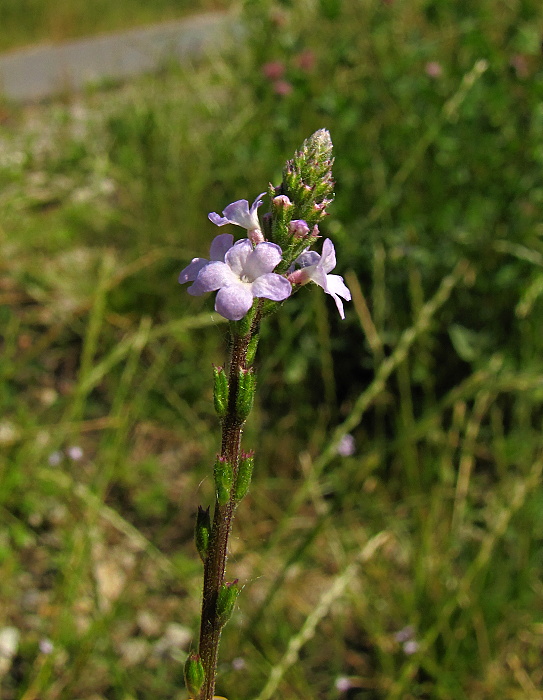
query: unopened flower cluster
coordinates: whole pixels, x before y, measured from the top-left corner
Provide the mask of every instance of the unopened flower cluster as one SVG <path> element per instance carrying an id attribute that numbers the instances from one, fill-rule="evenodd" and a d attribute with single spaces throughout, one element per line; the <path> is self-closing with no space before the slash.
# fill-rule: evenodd
<path id="1" fill-rule="evenodd" d="M 195 258 L 179 275 L 179 283 L 193 282 L 187 291 L 196 297 L 208 292 L 216 291 L 215 310 L 228 320 L 239 321 L 250 311 L 256 297 L 282 303 L 300 286 L 312 281 L 333 297 L 341 317 L 344 318 L 343 300 L 351 300 L 351 295 L 342 278 L 331 273 L 336 264 L 334 245 L 330 239 L 324 240 L 321 254 L 309 248 L 320 238 L 318 224 L 326 214 L 326 207 L 333 199 L 333 181 L 331 177 L 331 142 L 327 130 L 320 130 L 304 142 L 302 149 L 285 167 L 282 185 L 277 188 L 270 186 L 271 210 L 260 223 L 258 210 L 266 193 L 260 193 L 251 206 L 246 199 L 235 201 L 224 209 L 221 216 L 212 211 L 208 218 L 219 227 L 234 224 L 246 230 L 248 236 L 235 242 L 233 234 L 218 234 L 211 244 L 209 258 Z"/>

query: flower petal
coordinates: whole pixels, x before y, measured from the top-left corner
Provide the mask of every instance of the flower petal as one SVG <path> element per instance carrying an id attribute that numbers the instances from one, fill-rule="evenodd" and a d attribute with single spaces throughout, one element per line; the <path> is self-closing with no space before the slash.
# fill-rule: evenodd
<path id="1" fill-rule="evenodd" d="M 296 264 L 303 268 L 315 265 L 315 266 L 320 262 L 321 256 L 316 252 L 307 250 L 300 254 L 295 261 Z"/>
<path id="2" fill-rule="evenodd" d="M 272 272 L 282 259 L 282 251 L 280 247 L 273 243 L 263 242 L 258 244 L 247 258 L 243 268 L 243 274 L 247 277 L 249 281 L 253 281 L 264 274 Z"/>
<path id="3" fill-rule="evenodd" d="M 222 212 L 222 217 L 215 212 L 208 213 L 208 217 L 212 222 L 218 226 L 223 226 L 229 223 L 237 225 L 250 231 L 256 230 L 260 231 L 260 223 L 258 217 L 257 209 L 263 203 L 261 198 L 267 193 L 263 192 L 257 196 L 250 208 L 247 199 L 238 200 L 228 205 Z"/>
<path id="4" fill-rule="evenodd" d="M 323 244 L 320 266 L 321 266 L 325 273 L 328 273 L 335 268 L 336 264 L 335 247 L 330 239 L 326 239 Z"/>
<path id="5" fill-rule="evenodd" d="M 343 321 L 345 318 L 343 304 L 340 298 L 337 294 L 333 293 L 329 293 L 333 298 L 335 302 L 340 315 Z"/>
<path id="6" fill-rule="evenodd" d="M 215 212 L 212 212 L 208 214 L 208 216 L 209 220 L 213 223 L 218 226 L 223 226 L 227 224 L 232 223 L 229 219 L 225 217 L 221 217 L 220 215 Z"/>
<path id="7" fill-rule="evenodd" d="M 259 297 L 264 297 L 276 301 L 281 301 L 290 296 L 292 289 L 290 282 L 285 278 L 280 275 L 273 273 L 268 273 L 258 277 L 251 285 L 251 289 L 254 296 Z"/>
<path id="8" fill-rule="evenodd" d="M 327 276 L 323 269 L 320 264 L 310 268 L 303 268 L 309 274 L 310 278 L 313 282 L 327 291 Z"/>
<path id="9" fill-rule="evenodd" d="M 253 302 L 253 296 L 248 285 L 238 283 L 220 289 L 217 294 L 215 304 L 215 309 L 219 314 L 228 319 L 234 321 L 239 320 L 244 317 L 251 307 Z"/>
<path id="10" fill-rule="evenodd" d="M 190 281 L 194 281 L 198 275 L 201 269 L 207 265 L 209 261 L 203 258 L 194 258 L 189 265 L 184 268 L 179 275 L 178 280 L 179 283 L 182 284 Z"/>
<path id="11" fill-rule="evenodd" d="M 330 294 L 336 294 L 342 297 L 349 302 L 351 299 L 351 295 L 350 291 L 345 284 L 343 278 L 338 275 L 330 274 L 326 276 L 326 286 L 325 291 Z"/>
<path id="12" fill-rule="evenodd" d="M 247 259 L 253 252 L 253 247 L 251 242 L 247 239 L 242 239 L 235 244 L 225 255 L 225 262 L 236 276 L 240 278 L 244 270 Z"/>
<path id="13" fill-rule="evenodd" d="M 261 198 L 265 196 L 266 192 L 261 192 L 255 199 L 250 209 L 250 213 L 253 214 L 259 206 L 263 203 Z"/>
<path id="14" fill-rule="evenodd" d="M 210 248 L 210 261 L 220 261 L 224 262 L 226 252 L 233 246 L 234 238 L 232 234 L 221 234 L 216 236 L 212 242 Z"/>
<path id="15" fill-rule="evenodd" d="M 196 280 L 192 286 L 188 288 L 188 292 L 193 295 L 199 295 L 207 292 L 214 291 L 222 287 L 229 286 L 233 284 L 239 283 L 239 279 L 232 271 L 226 263 L 218 261 L 214 261 L 207 264 L 200 272 Z"/>
<path id="16" fill-rule="evenodd" d="M 229 222 L 246 228 L 252 227 L 251 220 L 251 214 L 249 210 L 248 200 L 242 199 L 228 205 L 222 212 Z"/>

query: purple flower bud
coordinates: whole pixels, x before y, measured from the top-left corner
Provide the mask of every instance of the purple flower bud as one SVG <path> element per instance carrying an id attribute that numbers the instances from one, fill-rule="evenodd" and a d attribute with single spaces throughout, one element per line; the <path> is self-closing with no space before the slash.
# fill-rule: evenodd
<path id="1" fill-rule="evenodd" d="M 293 206 L 291 201 L 288 196 L 284 195 L 279 195 L 275 197 L 272 200 L 274 207 L 287 209 Z"/>
<path id="2" fill-rule="evenodd" d="M 305 220 L 299 219 L 294 219 L 289 224 L 289 233 L 295 238 L 302 239 L 306 238 L 309 233 L 309 227 Z"/>

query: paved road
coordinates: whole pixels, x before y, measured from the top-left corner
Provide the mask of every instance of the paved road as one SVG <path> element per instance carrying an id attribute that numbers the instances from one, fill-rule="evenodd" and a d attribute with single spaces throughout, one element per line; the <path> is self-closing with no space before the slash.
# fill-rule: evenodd
<path id="1" fill-rule="evenodd" d="M 106 79 L 121 79 L 155 70 L 172 58 L 181 60 L 198 55 L 225 44 L 239 28 L 239 24 L 226 14 L 217 12 L 204 14 L 154 26 L 57 44 L 48 44 L 9 52 L 0 56 L 0 93 L 9 99 L 24 102 L 46 99 L 67 91 L 80 89 L 87 84 Z"/>

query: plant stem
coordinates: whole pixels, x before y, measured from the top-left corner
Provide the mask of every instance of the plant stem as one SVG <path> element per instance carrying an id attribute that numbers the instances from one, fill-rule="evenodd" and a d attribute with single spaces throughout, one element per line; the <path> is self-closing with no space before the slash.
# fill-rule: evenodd
<path id="1" fill-rule="evenodd" d="M 216 605 L 219 592 L 224 583 L 225 569 L 228 553 L 228 542 L 237 503 L 234 497 L 233 487 L 229 501 L 223 505 L 216 501 L 209 546 L 204 566 L 203 598 L 199 645 L 199 655 L 205 671 L 205 682 L 198 700 L 212 700 L 214 696 L 219 645 L 222 628 L 217 615 Z M 227 459 L 233 470 L 233 484 L 236 485 L 241 451 L 241 437 L 245 421 L 238 417 L 236 407 L 239 389 L 238 380 L 240 370 L 248 369 L 247 354 L 250 341 L 259 328 L 260 308 L 255 315 L 250 331 L 244 337 L 231 332 L 230 349 L 228 410 L 222 424 L 222 433 L 221 456 Z"/>

